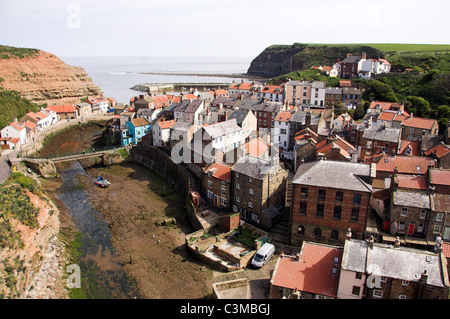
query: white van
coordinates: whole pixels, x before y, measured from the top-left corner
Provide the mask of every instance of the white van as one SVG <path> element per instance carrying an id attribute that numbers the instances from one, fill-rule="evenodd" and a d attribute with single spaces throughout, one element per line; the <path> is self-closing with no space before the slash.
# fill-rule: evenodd
<path id="1" fill-rule="evenodd" d="M 269 243 L 266 243 L 260 248 L 254 256 L 252 260 L 252 265 L 258 268 L 260 268 L 264 266 L 272 257 L 275 251 L 275 246 Z"/>

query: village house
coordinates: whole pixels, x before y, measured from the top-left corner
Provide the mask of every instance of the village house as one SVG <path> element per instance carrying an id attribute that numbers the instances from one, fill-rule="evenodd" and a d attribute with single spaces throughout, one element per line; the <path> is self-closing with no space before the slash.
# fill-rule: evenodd
<path id="1" fill-rule="evenodd" d="M 334 106 L 336 107 L 342 104 L 343 102 L 343 88 L 333 87 L 326 87 L 325 90 L 325 100 L 324 105 L 329 108 Z"/>
<path id="2" fill-rule="evenodd" d="M 232 166 L 232 211 L 241 213 L 241 219 L 250 223 L 262 229 L 269 229 L 272 225 L 272 218 L 277 218 L 277 216 L 264 216 L 265 209 L 269 208 L 273 206 L 277 208 L 285 205 L 286 189 L 286 184 L 288 171 L 281 167 L 278 161 L 278 157 L 274 157 L 269 161 L 251 156 L 243 156 Z"/>
<path id="3" fill-rule="evenodd" d="M 274 130 L 273 141 L 274 145 L 276 144 L 280 148 L 281 148 L 285 151 L 287 151 L 291 145 L 289 144 L 290 136 L 290 120 L 293 115 L 293 112 L 287 111 L 282 111 L 276 116 L 274 124 Z"/>
<path id="4" fill-rule="evenodd" d="M 358 163 L 322 160 L 300 165 L 293 179 L 290 233 L 290 241 L 291 245 L 299 246 L 303 241 L 314 241 L 332 244 L 343 244 L 348 227 L 352 229 L 353 238 L 364 238 L 366 220 L 370 207 L 370 199 L 372 190 L 371 183 L 371 170 L 369 165 Z"/>
<path id="5" fill-rule="evenodd" d="M 134 112 L 122 112 L 119 116 L 120 126 L 120 130 L 125 129 L 125 124 L 130 121 L 134 118 L 135 118 L 136 113 Z"/>
<path id="6" fill-rule="evenodd" d="M 387 154 L 394 155 L 396 154 L 400 143 L 401 131 L 400 129 L 391 128 L 387 128 L 381 125 L 380 125 L 364 130 L 361 141 L 361 158 L 369 157 L 383 152 Z"/>
<path id="7" fill-rule="evenodd" d="M 176 151 L 180 156 L 184 156 L 184 160 L 191 161 L 191 155 L 184 154 L 184 151 L 188 151 L 189 148 L 196 132 L 202 128 L 197 125 L 184 122 L 179 122 L 175 121 L 175 123 L 170 128 L 170 134 L 169 143 L 171 152 L 176 145 L 177 147 Z"/>
<path id="8" fill-rule="evenodd" d="M 211 143 L 211 149 L 219 150 L 225 153 L 234 149 L 238 147 L 243 143 L 242 128 L 238 126 L 235 117 L 233 119 L 218 123 L 209 125 L 205 125 L 202 127 L 203 133 L 202 137 L 204 143 Z"/>
<path id="9" fill-rule="evenodd" d="M 428 156 L 436 160 L 437 162 L 437 167 L 446 169 L 450 169 L 450 146 L 445 144 L 441 141 L 440 143 L 432 147 L 431 147 L 424 152 L 423 151 L 424 155 Z"/>
<path id="10" fill-rule="evenodd" d="M 174 120 L 178 122 L 187 122 L 186 119 L 186 110 L 190 103 L 190 100 L 184 100 L 177 104 L 177 105 L 173 110 L 173 112 Z"/>
<path id="11" fill-rule="evenodd" d="M 274 121 L 276 117 L 279 112 L 284 110 L 284 104 L 279 102 L 267 101 L 263 100 L 264 102 L 259 105 L 255 114 L 257 118 L 258 122 L 258 130 L 262 128 L 270 129 L 274 127 Z"/>
<path id="12" fill-rule="evenodd" d="M 433 233 L 434 237 L 438 232 L 443 234 L 443 240 L 450 242 L 450 218 L 448 218 L 448 209 L 450 206 L 450 169 L 432 168 L 429 171 L 429 186 L 432 191 L 431 198 L 431 213 L 428 233 Z"/>
<path id="13" fill-rule="evenodd" d="M 399 112 L 402 114 L 405 112 L 404 109 L 404 105 L 400 103 L 387 102 L 383 101 L 372 101 L 370 104 L 368 111 L 369 113 L 378 114 L 379 114 L 384 111 L 390 111 L 394 113 Z"/>
<path id="14" fill-rule="evenodd" d="M 317 243 L 309 242 L 303 242 L 300 254 L 293 256 L 281 255 L 278 259 L 271 277 L 269 299 L 336 299 L 338 296 L 338 292 L 341 264 L 343 253 L 342 247 L 335 247 Z"/>
<path id="15" fill-rule="evenodd" d="M 441 253 L 435 253 L 427 251 L 402 247 L 396 244 L 392 245 L 380 244 L 365 240 L 350 239 L 345 241 L 338 291 L 338 299 L 345 299 L 361 298 L 366 299 L 448 299 L 449 285 L 448 275 L 442 271 L 447 266 Z"/>
<path id="16" fill-rule="evenodd" d="M 338 161 L 346 161 L 357 162 L 358 156 L 357 152 L 355 147 L 346 141 L 338 135 L 334 135 L 333 137 L 328 137 L 327 139 L 323 140 L 315 145 L 315 149 L 316 155 L 315 159 L 320 160 L 324 159 Z"/>
<path id="17" fill-rule="evenodd" d="M 79 115 L 78 109 L 77 109 L 76 105 L 72 104 L 73 105 L 55 105 L 47 106 L 46 109 L 48 111 L 52 111 L 56 113 L 57 115 L 59 120 L 66 119 L 77 119 Z"/>
<path id="18" fill-rule="evenodd" d="M 205 102 L 202 100 L 193 100 L 195 99 L 191 100 L 188 106 L 185 110 L 185 122 L 187 122 L 193 124 L 197 124 L 199 120 L 199 114 L 204 110 L 205 106 Z"/>
<path id="19" fill-rule="evenodd" d="M 423 134 L 430 134 L 437 135 L 439 127 L 438 123 L 436 119 L 430 119 L 418 117 L 413 117 L 412 112 L 409 117 L 405 119 L 401 122 L 402 132 L 402 140 L 421 141 Z"/>
<path id="20" fill-rule="evenodd" d="M 298 106 L 304 104 L 310 104 L 320 106 L 325 106 L 325 82 L 319 81 L 294 81 L 290 80 L 284 84 L 285 88 L 285 100 L 290 104 Z"/>
<path id="21" fill-rule="evenodd" d="M 144 118 L 151 124 L 156 120 L 161 111 L 161 109 L 150 108 L 150 109 L 143 108 L 139 108 L 136 113 L 136 118 Z"/>
<path id="22" fill-rule="evenodd" d="M 107 112 L 109 107 L 108 102 L 104 97 L 88 97 L 86 101 L 86 103 L 90 104 L 92 108 L 92 113 L 103 113 Z"/>
<path id="23" fill-rule="evenodd" d="M 217 162 L 204 167 L 202 177 L 202 183 L 203 191 L 206 201 L 207 201 L 217 207 L 228 210 L 231 208 L 231 166 L 220 162 Z"/>
<path id="24" fill-rule="evenodd" d="M 11 149 L 16 147 L 17 146 L 15 145 L 20 146 L 26 143 L 27 141 L 27 132 L 25 124 L 22 123 L 17 121 L 14 121 L 8 125 L 3 128 L 0 132 L 0 136 L 4 145 L 9 145 Z M 16 142 L 17 140 L 17 144 L 12 142 Z"/>
<path id="25" fill-rule="evenodd" d="M 53 111 L 50 110 L 48 111 L 42 108 L 39 112 L 30 112 L 26 113 L 23 117 L 18 120 L 21 122 L 30 121 L 36 124 L 37 128 L 38 132 L 39 131 L 47 127 L 56 123 L 57 121 L 57 114 Z"/>
<path id="26" fill-rule="evenodd" d="M 167 120 L 165 121 L 156 121 L 154 125 L 152 126 L 152 130 L 153 146 L 158 147 L 164 147 L 169 145 L 170 135 L 170 128 L 175 124 L 175 120 Z"/>
<path id="27" fill-rule="evenodd" d="M 92 108 L 90 104 L 85 102 L 81 102 L 76 104 L 76 107 L 78 111 L 79 116 L 81 116 L 82 117 L 92 113 Z M 117 114 L 119 114 L 118 112 Z"/>
<path id="28" fill-rule="evenodd" d="M 270 148 L 268 144 L 263 138 L 259 137 L 254 137 L 246 143 L 244 145 L 244 155 L 249 155 L 253 157 L 257 157 L 265 160 L 269 160 L 270 154 Z"/>
<path id="29" fill-rule="evenodd" d="M 409 141 L 401 140 L 397 152 L 398 155 L 421 156 L 420 147 L 420 142 L 416 141 Z"/>
<path id="30" fill-rule="evenodd" d="M 270 101 L 279 102 L 283 103 L 284 101 L 284 85 L 265 85 L 265 86 L 256 90 L 256 97 L 259 99 L 266 99 Z"/>
<path id="31" fill-rule="evenodd" d="M 361 102 L 362 94 L 362 93 L 361 89 L 354 87 L 343 87 L 342 90 L 342 104 L 343 102 L 345 108 L 348 109 L 356 109 L 357 104 Z"/>
<path id="32" fill-rule="evenodd" d="M 366 52 L 362 52 L 361 56 L 356 56 L 349 53 L 348 53 L 346 57 L 342 62 L 342 67 L 340 77 L 344 79 L 354 78 L 358 78 L 359 73 L 362 69 L 362 64 L 367 58 Z"/>
<path id="33" fill-rule="evenodd" d="M 234 110 L 228 115 L 227 120 L 236 119 L 236 121 L 237 125 L 241 127 L 242 131 L 242 136 L 245 141 L 248 141 L 249 137 L 252 133 L 257 131 L 257 119 L 253 112 L 250 110 Z"/>
<path id="34" fill-rule="evenodd" d="M 148 132 L 151 128 L 151 124 L 144 118 L 134 118 L 125 123 L 125 128 L 121 130 L 122 132 L 122 145 L 125 146 L 132 144 L 137 145 Z"/>

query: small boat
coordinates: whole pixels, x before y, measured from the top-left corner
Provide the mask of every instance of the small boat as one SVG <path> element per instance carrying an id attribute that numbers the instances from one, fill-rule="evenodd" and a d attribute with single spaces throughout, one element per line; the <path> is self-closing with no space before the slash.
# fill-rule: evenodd
<path id="1" fill-rule="evenodd" d="M 100 186 L 101 187 L 105 188 L 109 186 L 110 184 L 110 182 L 109 182 L 101 176 L 100 175 L 97 179 L 96 184 Z"/>

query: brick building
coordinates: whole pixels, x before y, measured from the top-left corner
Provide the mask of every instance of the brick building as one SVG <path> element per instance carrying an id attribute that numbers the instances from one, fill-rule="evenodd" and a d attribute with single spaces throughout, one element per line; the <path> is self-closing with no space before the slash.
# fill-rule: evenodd
<path id="1" fill-rule="evenodd" d="M 322 160 L 300 165 L 293 180 L 293 191 L 292 195 L 290 241 L 292 245 L 298 246 L 304 241 L 316 241 L 333 244 L 340 244 L 344 242 L 346 232 L 350 227 L 354 238 L 363 238 L 366 222 L 366 218 L 369 211 L 371 192 L 371 172 L 370 165 L 348 162 Z"/>
<path id="2" fill-rule="evenodd" d="M 387 154 L 394 155 L 396 154 L 399 146 L 401 133 L 401 129 L 383 127 L 385 126 L 381 125 L 364 130 L 361 141 L 361 157 L 363 158 L 366 156 L 372 156 L 383 152 Z"/>

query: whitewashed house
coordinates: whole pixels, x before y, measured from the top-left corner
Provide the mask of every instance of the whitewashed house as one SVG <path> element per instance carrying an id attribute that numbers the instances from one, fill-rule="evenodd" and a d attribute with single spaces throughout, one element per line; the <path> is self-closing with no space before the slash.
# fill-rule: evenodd
<path id="1" fill-rule="evenodd" d="M 136 118 L 145 118 L 149 123 L 153 123 L 157 118 L 158 114 L 160 113 L 162 109 L 160 108 L 151 108 L 147 109 L 143 108 L 140 108 L 137 112 L 136 114 Z"/>
<path id="2" fill-rule="evenodd" d="M 210 142 L 213 149 L 222 151 L 223 152 L 227 152 L 236 148 L 240 146 L 243 141 L 242 133 L 242 129 L 237 124 L 236 118 L 222 122 L 221 122 L 215 124 L 209 125 L 203 127 L 203 141 L 207 143 Z"/>
<path id="3" fill-rule="evenodd" d="M 310 101 L 311 105 L 320 106 L 324 106 L 325 104 L 325 82 L 317 81 L 313 81 L 311 85 L 311 97 Z"/>
<path id="4" fill-rule="evenodd" d="M 109 107 L 108 100 L 102 97 L 94 97 L 86 99 L 86 102 L 91 105 L 92 109 L 92 113 L 104 113 L 108 111 Z"/>
<path id="5" fill-rule="evenodd" d="M 153 142 L 153 146 L 160 147 L 162 147 L 169 144 L 170 138 L 170 129 L 176 122 L 173 120 L 169 120 L 167 121 L 158 121 L 154 124 L 152 128 Z"/>
<path id="6" fill-rule="evenodd" d="M 290 120 L 293 115 L 293 112 L 285 111 L 281 111 L 275 119 L 274 124 L 273 140 L 272 141 L 274 146 L 278 145 L 278 147 L 285 151 L 287 151 L 289 147 L 290 125 Z"/>
<path id="7" fill-rule="evenodd" d="M 17 138 L 18 140 L 18 144 L 21 145 L 25 144 L 27 141 L 27 134 L 25 124 L 15 121 L 3 128 L 0 132 L 1 137 L 5 139 L 10 138 L 8 139 L 13 139 Z"/>

